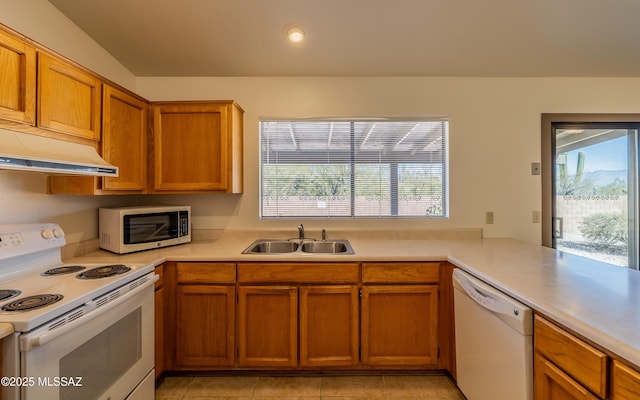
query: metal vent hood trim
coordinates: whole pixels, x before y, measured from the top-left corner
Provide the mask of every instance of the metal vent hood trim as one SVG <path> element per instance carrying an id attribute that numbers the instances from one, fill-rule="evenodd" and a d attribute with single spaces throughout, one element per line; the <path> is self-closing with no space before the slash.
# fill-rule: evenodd
<path id="1" fill-rule="evenodd" d="M 95 149 L 91 146 L 54 139 L 0 128 L 0 169 L 5 169 L 51 173 L 55 174 L 118 177 L 118 167 L 111 165 L 101 158 Z"/>

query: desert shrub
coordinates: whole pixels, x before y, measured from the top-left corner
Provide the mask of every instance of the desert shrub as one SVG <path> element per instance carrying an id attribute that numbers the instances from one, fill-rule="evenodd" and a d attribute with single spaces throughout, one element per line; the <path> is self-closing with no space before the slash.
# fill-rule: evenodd
<path id="1" fill-rule="evenodd" d="M 579 228 L 583 236 L 589 241 L 600 246 L 612 246 L 618 244 L 625 244 L 628 239 L 628 225 L 627 216 L 622 213 L 597 213 L 586 217 L 582 221 Z"/>

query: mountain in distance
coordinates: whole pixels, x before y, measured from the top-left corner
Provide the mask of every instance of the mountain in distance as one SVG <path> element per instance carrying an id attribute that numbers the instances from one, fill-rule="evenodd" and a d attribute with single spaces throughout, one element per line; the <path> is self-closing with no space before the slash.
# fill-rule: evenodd
<path id="1" fill-rule="evenodd" d="M 588 171 L 584 173 L 583 177 L 585 181 L 592 183 L 594 187 L 601 187 L 606 186 L 614 182 L 619 179 L 625 183 L 627 183 L 628 177 L 628 172 L 625 168 L 625 170 L 604 170 Z"/>

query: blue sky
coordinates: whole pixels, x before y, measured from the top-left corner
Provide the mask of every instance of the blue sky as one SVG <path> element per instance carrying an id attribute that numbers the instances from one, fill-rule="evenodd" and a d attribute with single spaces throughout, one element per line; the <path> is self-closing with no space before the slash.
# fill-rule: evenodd
<path id="1" fill-rule="evenodd" d="M 574 173 L 577 161 L 577 153 L 582 151 L 585 155 L 585 172 L 601 170 L 626 170 L 627 166 L 627 137 L 621 137 L 616 139 L 611 140 L 594 145 L 585 147 L 579 150 L 572 151 L 568 153 L 568 167 L 570 175 Z"/>

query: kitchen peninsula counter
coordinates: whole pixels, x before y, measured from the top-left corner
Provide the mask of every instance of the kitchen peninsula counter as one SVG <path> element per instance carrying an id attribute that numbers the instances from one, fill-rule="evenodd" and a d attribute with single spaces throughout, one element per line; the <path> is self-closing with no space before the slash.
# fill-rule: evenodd
<path id="1" fill-rule="evenodd" d="M 352 238 L 347 235 L 336 238 L 349 240 L 356 254 L 351 255 L 285 254 L 240 254 L 248 245 L 261 236 L 235 233 L 210 240 L 197 241 L 183 245 L 125 255 L 118 255 L 99 250 L 66 262 L 104 262 L 160 264 L 166 261 L 247 262 L 258 261 L 291 262 L 448 261 L 472 274 L 628 362 L 640 367 L 640 272 L 613 266 L 592 260 L 512 239 L 410 239 Z"/>

